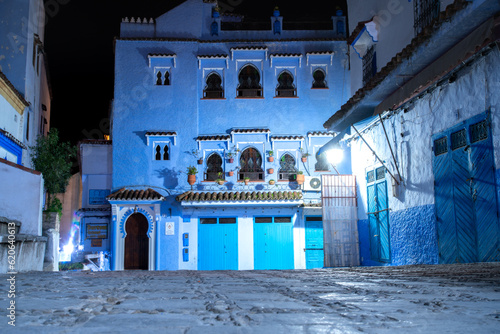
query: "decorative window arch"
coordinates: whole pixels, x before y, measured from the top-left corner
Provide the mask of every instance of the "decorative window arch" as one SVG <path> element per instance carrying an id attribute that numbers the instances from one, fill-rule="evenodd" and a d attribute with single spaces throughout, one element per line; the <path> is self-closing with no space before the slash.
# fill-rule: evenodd
<path id="1" fill-rule="evenodd" d="M 280 158 L 280 167 L 278 171 L 278 180 L 295 181 L 296 179 L 297 171 L 298 171 L 296 167 L 296 161 L 292 154 L 288 153 L 284 153 Z"/>
<path id="2" fill-rule="evenodd" d="M 161 155 L 161 146 L 159 145 L 157 145 L 155 149 L 156 153 L 155 156 L 155 160 L 161 160 L 162 156 Z"/>
<path id="3" fill-rule="evenodd" d="M 157 144 L 154 148 L 154 160 L 160 161 L 161 160 L 170 160 L 170 148 L 168 143 L 159 143 L 161 144 Z"/>
<path id="4" fill-rule="evenodd" d="M 206 164 L 207 166 L 204 179 L 206 181 L 214 181 L 218 178 L 219 178 L 220 173 L 224 173 L 223 167 L 222 166 L 223 162 L 222 158 L 219 154 L 214 152 L 207 158 L 207 162 Z"/>
<path id="5" fill-rule="evenodd" d="M 239 173 L 238 173 L 240 181 L 247 177 L 252 181 L 258 181 L 264 179 L 264 175 L 262 167 L 262 157 L 258 150 L 252 147 L 249 147 L 241 152 L 239 161 L 240 165 Z"/>
<path id="6" fill-rule="evenodd" d="M 219 36 L 219 26 L 215 20 L 210 26 L 210 34 L 213 36 Z"/>
<path id="7" fill-rule="evenodd" d="M 294 84 L 294 77 L 289 71 L 285 70 L 278 75 L 278 84 L 276 88 L 276 96 L 279 97 L 295 97 L 296 95 L 296 88 Z"/>
<path id="8" fill-rule="evenodd" d="M 326 74 L 323 69 L 319 69 L 319 68 L 313 71 L 313 81 L 312 88 L 328 88 L 326 82 L 325 77 L 326 79 Z"/>
<path id="9" fill-rule="evenodd" d="M 237 89 L 237 97 L 250 97 L 248 98 L 257 97 L 262 97 L 262 87 L 260 82 L 261 78 L 259 70 L 252 64 L 248 64 L 242 67 L 238 75 L 238 81 L 239 83 Z"/>
<path id="10" fill-rule="evenodd" d="M 207 76 L 206 81 L 206 85 L 204 89 L 204 98 L 211 99 L 220 98 L 224 98 L 224 91 L 222 87 L 222 80 L 221 76 L 217 73 L 216 72 L 212 72 Z"/>
<path id="11" fill-rule="evenodd" d="M 316 158 L 315 171 L 329 171 L 329 164 L 326 155 L 326 153 L 318 154 L 321 152 L 317 152 L 315 156 Z"/>
<path id="12" fill-rule="evenodd" d="M 163 160 L 170 160 L 169 157 L 169 149 L 168 145 L 165 145 L 163 151 Z"/>

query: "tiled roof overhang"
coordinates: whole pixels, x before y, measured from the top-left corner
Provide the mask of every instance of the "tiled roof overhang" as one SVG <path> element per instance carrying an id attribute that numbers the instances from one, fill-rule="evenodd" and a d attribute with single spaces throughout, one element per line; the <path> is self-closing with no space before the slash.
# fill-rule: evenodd
<path id="1" fill-rule="evenodd" d="M 106 197 L 110 201 L 159 201 L 165 199 L 162 195 L 155 191 L 149 188 L 148 189 L 136 190 L 122 188 Z"/>
<path id="2" fill-rule="evenodd" d="M 183 204 L 214 204 L 215 202 L 222 205 L 227 204 L 233 205 L 238 204 L 256 204 L 263 205 L 267 203 L 272 204 L 286 205 L 287 204 L 295 205 L 302 204 L 302 191 L 253 191 L 231 192 L 200 192 L 188 191 L 177 196 L 175 199 Z"/>
<path id="3" fill-rule="evenodd" d="M 365 86 L 361 88 L 336 112 L 322 125 L 326 128 L 335 131 L 342 131 L 353 124 L 376 114 L 376 108 L 387 98 L 396 92 L 401 86 L 401 77 L 415 76 L 438 58 L 463 39 L 487 19 L 500 10 L 499 1 L 485 0 L 478 6 L 469 6 L 470 2 L 463 0 L 456 0 L 441 12 L 437 21 L 436 20 L 419 34 L 400 52 L 393 57 L 389 63 L 378 72 Z"/>

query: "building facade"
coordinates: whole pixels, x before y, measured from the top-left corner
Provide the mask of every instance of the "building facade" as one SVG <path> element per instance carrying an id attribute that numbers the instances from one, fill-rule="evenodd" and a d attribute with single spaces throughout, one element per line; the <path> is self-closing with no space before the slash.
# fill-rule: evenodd
<path id="1" fill-rule="evenodd" d="M 120 35 L 115 42 L 115 87 L 112 117 L 112 192 L 107 198 L 111 205 L 110 248 L 112 254 L 111 265 L 113 270 L 134 269 L 163 270 L 190 269 L 285 269 L 323 267 L 322 243 L 321 176 L 337 173 L 318 150 L 333 138 L 333 133 L 323 130 L 322 125 L 332 107 L 339 108 L 348 98 L 349 77 L 345 22 L 342 11 L 335 12 L 330 20 L 297 30 L 281 16 L 279 10 L 271 8 L 269 21 L 259 25 L 247 23 L 241 16 L 220 14 L 215 1 L 188 0 L 156 19 L 124 18 L 121 24 Z M 350 161 L 334 167 L 341 173 L 350 174 Z"/>
<path id="2" fill-rule="evenodd" d="M 481 0 L 469 1 L 371 1 L 369 5 L 364 1 L 348 1 L 350 32 L 351 98 L 324 123 L 325 128 L 340 133 L 324 150 L 337 143 L 350 149 L 353 173 L 358 181 L 358 224 L 361 265 L 393 265 L 500 261 L 500 229 L 498 217 L 499 197 L 499 118 L 500 96 L 498 92 L 500 68 L 498 1 Z"/>

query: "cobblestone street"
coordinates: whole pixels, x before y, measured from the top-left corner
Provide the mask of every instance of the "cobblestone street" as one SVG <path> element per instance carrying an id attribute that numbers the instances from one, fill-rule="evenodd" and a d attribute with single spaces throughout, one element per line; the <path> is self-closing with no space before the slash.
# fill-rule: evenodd
<path id="1" fill-rule="evenodd" d="M 9 284 L 8 275 L 2 275 L 0 303 L 4 314 L 0 332 L 45 333 L 119 333 L 123 332 L 200 333 L 347 333 L 359 332 L 380 333 L 500 333 L 500 263 L 487 264 L 419 266 L 279 271 L 193 271 L 159 272 L 137 271 L 105 272 L 34 272 L 15 275 L 15 298 L 8 298 Z M 8 325 L 9 319 L 5 314 L 11 300 L 15 300 L 15 328 Z"/>

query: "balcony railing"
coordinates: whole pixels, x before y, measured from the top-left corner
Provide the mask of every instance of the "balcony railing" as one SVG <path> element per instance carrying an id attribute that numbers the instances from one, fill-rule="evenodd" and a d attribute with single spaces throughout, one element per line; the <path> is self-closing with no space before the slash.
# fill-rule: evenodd
<path id="1" fill-rule="evenodd" d="M 204 98 L 207 99 L 217 99 L 224 98 L 224 91 L 222 90 L 214 90 L 210 91 L 204 91 Z"/>
<path id="2" fill-rule="evenodd" d="M 276 97 L 296 97 L 297 95 L 297 90 L 296 88 L 286 89 L 278 89 L 277 87 L 276 92 Z"/>
<path id="3" fill-rule="evenodd" d="M 263 96 L 262 93 L 262 88 L 238 88 L 237 87 L 236 92 L 237 97 L 250 98 L 259 98 Z"/>

